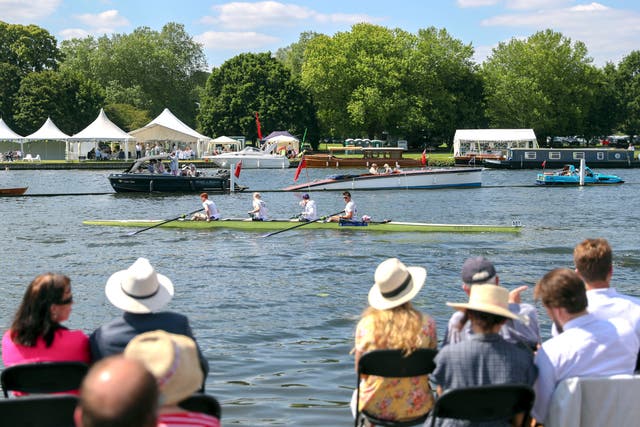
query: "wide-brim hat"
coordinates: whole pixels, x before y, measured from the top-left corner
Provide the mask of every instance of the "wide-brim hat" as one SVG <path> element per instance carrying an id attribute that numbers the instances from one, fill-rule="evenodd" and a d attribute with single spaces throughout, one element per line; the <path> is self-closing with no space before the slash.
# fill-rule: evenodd
<path id="1" fill-rule="evenodd" d="M 368 296 L 369 304 L 373 307 L 380 310 L 390 309 L 401 305 L 413 299 L 418 293 L 424 284 L 427 276 L 427 271 L 424 267 L 410 266 L 405 266 L 401 261 L 396 258 L 391 258 L 384 261 L 377 267 L 374 277 L 374 284 L 370 290 Z"/>
<path id="2" fill-rule="evenodd" d="M 508 318 L 522 320 L 519 316 L 511 312 L 508 307 L 509 291 L 505 288 L 500 286 L 489 284 L 484 284 L 471 287 L 468 303 L 454 303 L 446 302 L 447 305 L 458 310 L 465 310 L 469 309 L 473 310 L 497 315 Z"/>
<path id="3" fill-rule="evenodd" d="M 149 313 L 160 309 L 172 299 L 174 294 L 174 288 L 170 279 L 162 274 L 157 273 L 146 258 L 138 258 L 130 267 L 112 274 L 105 285 L 105 293 L 109 301 L 115 306 L 127 312 L 136 313 Z"/>
<path id="4" fill-rule="evenodd" d="M 197 347 L 195 341 L 189 337 L 170 333 L 162 330 L 156 330 L 138 335 L 131 340 L 124 350 L 124 356 L 141 361 L 157 380 L 161 398 L 161 405 L 173 405 L 187 398 L 202 387 L 204 375 L 199 361 Z"/>

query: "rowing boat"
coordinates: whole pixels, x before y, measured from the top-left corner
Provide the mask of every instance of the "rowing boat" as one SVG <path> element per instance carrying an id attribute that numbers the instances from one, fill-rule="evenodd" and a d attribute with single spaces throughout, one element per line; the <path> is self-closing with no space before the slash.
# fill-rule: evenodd
<path id="1" fill-rule="evenodd" d="M 18 196 L 24 194 L 28 188 L 29 187 L 19 187 L 17 188 L 0 188 L 0 196 Z"/>
<path id="2" fill-rule="evenodd" d="M 365 225 L 352 226 L 335 223 L 319 222 L 306 223 L 303 229 L 349 231 L 358 232 L 362 231 L 379 232 L 455 232 L 460 233 L 493 232 L 518 233 L 522 227 L 518 224 L 506 225 L 449 224 L 437 224 L 431 223 L 387 221 L 377 222 L 370 222 Z M 261 232 L 283 230 L 302 223 L 285 220 L 254 221 L 239 219 L 223 219 L 223 220 L 207 222 L 203 221 L 179 220 L 169 222 L 159 225 L 159 228 L 174 228 L 203 230 L 224 228 L 237 230 Z M 82 224 L 97 226 L 137 227 L 150 227 L 163 222 L 163 220 L 85 220 Z"/>

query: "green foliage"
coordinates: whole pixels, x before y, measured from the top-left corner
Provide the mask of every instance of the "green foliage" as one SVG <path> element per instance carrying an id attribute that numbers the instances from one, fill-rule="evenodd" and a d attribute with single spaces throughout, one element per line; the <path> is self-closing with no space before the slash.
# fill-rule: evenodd
<path id="1" fill-rule="evenodd" d="M 617 97 L 620 101 L 621 107 L 621 119 L 619 125 L 619 130 L 630 135 L 636 135 L 640 134 L 640 51 L 634 50 L 620 62 L 618 69 L 616 85 L 617 89 Z"/>
<path id="2" fill-rule="evenodd" d="M 47 71 L 30 73 L 22 79 L 16 98 L 14 120 L 19 130 L 25 134 L 35 132 L 49 116 L 61 130 L 68 134 L 74 134 L 93 121 L 104 101 L 104 96 L 101 87 L 77 73 L 53 71 Z"/>
<path id="3" fill-rule="evenodd" d="M 201 107 L 198 120 L 203 132 L 208 135 L 244 135 L 250 140 L 258 139 L 254 113 L 259 112 L 263 137 L 275 130 L 286 130 L 301 137 L 307 127 L 307 139 L 313 140 L 317 138 L 317 126 L 315 120 L 315 108 L 309 95 L 291 76 L 288 70 L 268 53 L 242 54 L 227 61 L 219 68 L 215 68 L 210 75 L 201 99 Z"/>
<path id="4" fill-rule="evenodd" d="M 6 122 L 9 127 L 13 127 L 13 114 L 15 98 L 16 95 L 20 86 L 21 74 L 20 70 L 17 66 L 4 62 L 0 62 L 0 117 Z"/>
<path id="5" fill-rule="evenodd" d="M 309 41 L 321 34 L 312 32 L 304 32 L 300 34 L 299 41 L 284 48 L 278 49 L 275 56 L 283 65 L 288 68 L 293 78 L 299 78 L 302 72 L 302 68 L 304 61 L 304 54 Z"/>
<path id="6" fill-rule="evenodd" d="M 61 54 L 57 47 L 57 41 L 49 32 L 42 28 L 35 25 L 26 25 L 10 24 L 0 21 L 0 62 L 5 62 L 18 67 L 23 75 L 33 71 L 53 70 L 57 69 L 58 62 L 61 58 Z"/>
<path id="7" fill-rule="evenodd" d="M 203 81 L 202 74 L 206 64 L 202 46 L 195 42 L 186 32 L 183 25 L 170 23 L 164 26 L 160 32 L 144 27 L 137 28 L 130 34 L 116 34 L 95 39 L 90 37 L 62 42 L 61 48 L 66 58 L 63 68 L 77 71 L 100 83 L 107 91 L 110 101 L 118 103 L 126 103 L 141 109 L 149 109 L 152 115 L 157 115 L 165 108 L 171 109 L 174 114 L 190 126 L 195 123 L 196 106 L 198 92 L 195 87 Z"/>
<path id="8" fill-rule="evenodd" d="M 105 112 L 110 119 L 112 121 L 119 127 L 127 132 L 143 127 L 152 120 L 148 111 L 139 109 L 129 104 L 107 104 L 104 108 Z"/>

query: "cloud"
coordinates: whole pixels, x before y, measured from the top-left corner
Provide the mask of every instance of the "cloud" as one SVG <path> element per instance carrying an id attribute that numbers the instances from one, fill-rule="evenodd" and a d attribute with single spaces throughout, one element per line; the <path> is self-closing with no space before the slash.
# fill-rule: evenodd
<path id="1" fill-rule="evenodd" d="M 260 28 L 272 28 L 291 27 L 303 25 L 309 22 L 343 24 L 353 24 L 361 22 L 377 22 L 381 20 L 364 14 L 324 14 L 303 6 L 272 1 L 254 2 L 233 2 L 211 7 L 217 14 L 213 16 L 206 16 L 202 18 L 201 23 L 216 26 L 220 29 L 234 30 Z"/>
<path id="2" fill-rule="evenodd" d="M 528 13 L 524 12 L 499 15 L 481 21 L 481 25 L 488 27 L 512 27 L 519 28 L 521 32 L 528 30 L 534 32 L 550 28 L 575 41 L 580 41 L 584 42 L 596 65 L 603 65 L 608 59 L 616 62 L 640 45 L 640 34 L 637 30 L 640 26 L 640 15 L 636 12 L 608 7 L 595 2 L 570 7 L 538 10 Z"/>
<path id="3" fill-rule="evenodd" d="M 256 49 L 260 49 L 264 47 L 281 41 L 276 37 L 256 32 L 221 32 L 209 31 L 193 37 L 194 40 L 202 44 L 208 50 L 236 50 L 240 49 L 245 50 Z"/>
<path id="4" fill-rule="evenodd" d="M 81 38 L 79 39 L 85 38 L 91 34 L 86 30 L 77 28 L 71 28 L 69 29 L 65 29 L 59 32 L 59 34 L 63 40 L 67 40 L 77 38 Z"/>
<path id="5" fill-rule="evenodd" d="M 0 10 L 2 13 L 0 19 L 6 22 L 29 24 L 40 19 L 48 16 L 54 13 L 60 4 L 62 0 L 0 0 Z"/>
<path id="6" fill-rule="evenodd" d="M 504 5 L 505 9 L 518 10 L 531 10 L 549 8 L 560 7 L 562 3 L 570 3 L 570 0 L 457 0 L 458 7 L 467 8 L 482 7 Z"/>
<path id="7" fill-rule="evenodd" d="M 111 9 L 97 14 L 83 14 L 73 16 L 80 22 L 88 27 L 95 29 L 101 29 L 101 32 L 109 33 L 114 32 L 116 28 L 129 26 L 130 22 L 125 18 L 120 15 L 118 10 Z"/>

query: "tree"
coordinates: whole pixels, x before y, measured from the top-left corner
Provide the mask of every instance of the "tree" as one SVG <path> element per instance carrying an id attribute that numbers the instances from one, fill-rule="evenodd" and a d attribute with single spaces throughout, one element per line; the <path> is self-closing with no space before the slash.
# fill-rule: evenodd
<path id="1" fill-rule="evenodd" d="M 13 127 L 13 116 L 15 97 L 20 86 L 21 74 L 20 70 L 17 66 L 4 62 L 0 62 L 0 118 L 4 119 L 8 126 Z"/>
<path id="2" fill-rule="evenodd" d="M 558 135 L 572 135 L 584 133 L 589 106 L 593 106 L 594 88 L 598 75 L 587 54 L 587 49 L 582 42 L 573 42 L 559 33 L 547 30 L 535 33 L 526 40 L 513 39 L 507 43 L 500 43 L 483 65 L 482 72 L 484 78 L 486 109 L 491 125 L 497 127 L 533 128 L 539 137 Z"/>
<path id="3" fill-rule="evenodd" d="M 202 73 L 206 66 L 205 57 L 201 45 L 195 42 L 186 32 L 183 25 L 171 23 L 164 26 L 160 32 L 154 31 L 147 27 L 136 28 L 131 34 L 116 34 L 95 39 L 91 36 L 81 40 L 63 41 L 61 48 L 66 58 L 62 68 L 79 71 L 108 89 L 109 99 L 119 103 L 127 103 L 139 109 L 148 109 L 153 116 L 157 115 L 165 108 L 169 108 L 187 124 L 194 125 L 198 96 L 197 85 L 203 81 Z"/>
<path id="4" fill-rule="evenodd" d="M 111 104 L 107 104 L 104 108 L 105 112 L 113 123 L 127 132 L 140 128 L 148 124 L 151 120 L 148 111 L 139 109 L 129 104 L 121 104 L 113 103 Z"/>
<path id="5" fill-rule="evenodd" d="M 315 118 L 315 108 L 310 96 L 290 74 L 284 66 L 269 53 L 241 54 L 227 61 L 218 68 L 214 68 L 208 80 L 201 101 L 201 106 L 198 120 L 204 133 L 208 135 L 244 135 L 250 140 L 257 139 L 257 131 L 254 114 L 258 111 L 264 135 L 274 130 L 287 130 L 294 134 L 302 136 L 307 128 L 307 135 L 312 142 L 317 138 L 317 126 Z"/>
<path id="6" fill-rule="evenodd" d="M 48 31 L 35 25 L 30 25 L 26 26 L 15 24 L 10 24 L 0 21 L 0 62 L 5 62 L 18 67 L 23 76 L 30 72 L 36 72 L 46 70 L 56 70 L 62 55 L 57 47 L 57 41 Z"/>
<path id="7" fill-rule="evenodd" d="M 301 74 L 304 61 L 304 54 L 309 41 L 321 34 L 313 32 L 304 32 L 301 33 L 298 41 L 284 48 L 278 49 L 275 55 L 275 57 L 283 63 L 289 70 L 293 78 L 299 78 Z"/>
<path id="8" fill-rule="evenodd" d="M 619 130 L 630 135 L 636 135 L 640 134 L 640 51 L 636 50 L 625 57 L 619 64 L 616 79 L 616 84 L 618 96 L 621 102 L 622 115 L 619 124 Z"/>
<path id="9" fill-rule="evenodd" d="M 103 91 L 100 86 L 77 73 L 46 70 L 48 71 L 30 73 L 22 79 L 16 98 L 14 120 L 19 129 L 26 134 L 34 132 L 43 124 L 47 117 L 51 118 L 62 131 L 68 134 L 76 133 L 95 119 L 98 112 L 104 101 Z"/>

